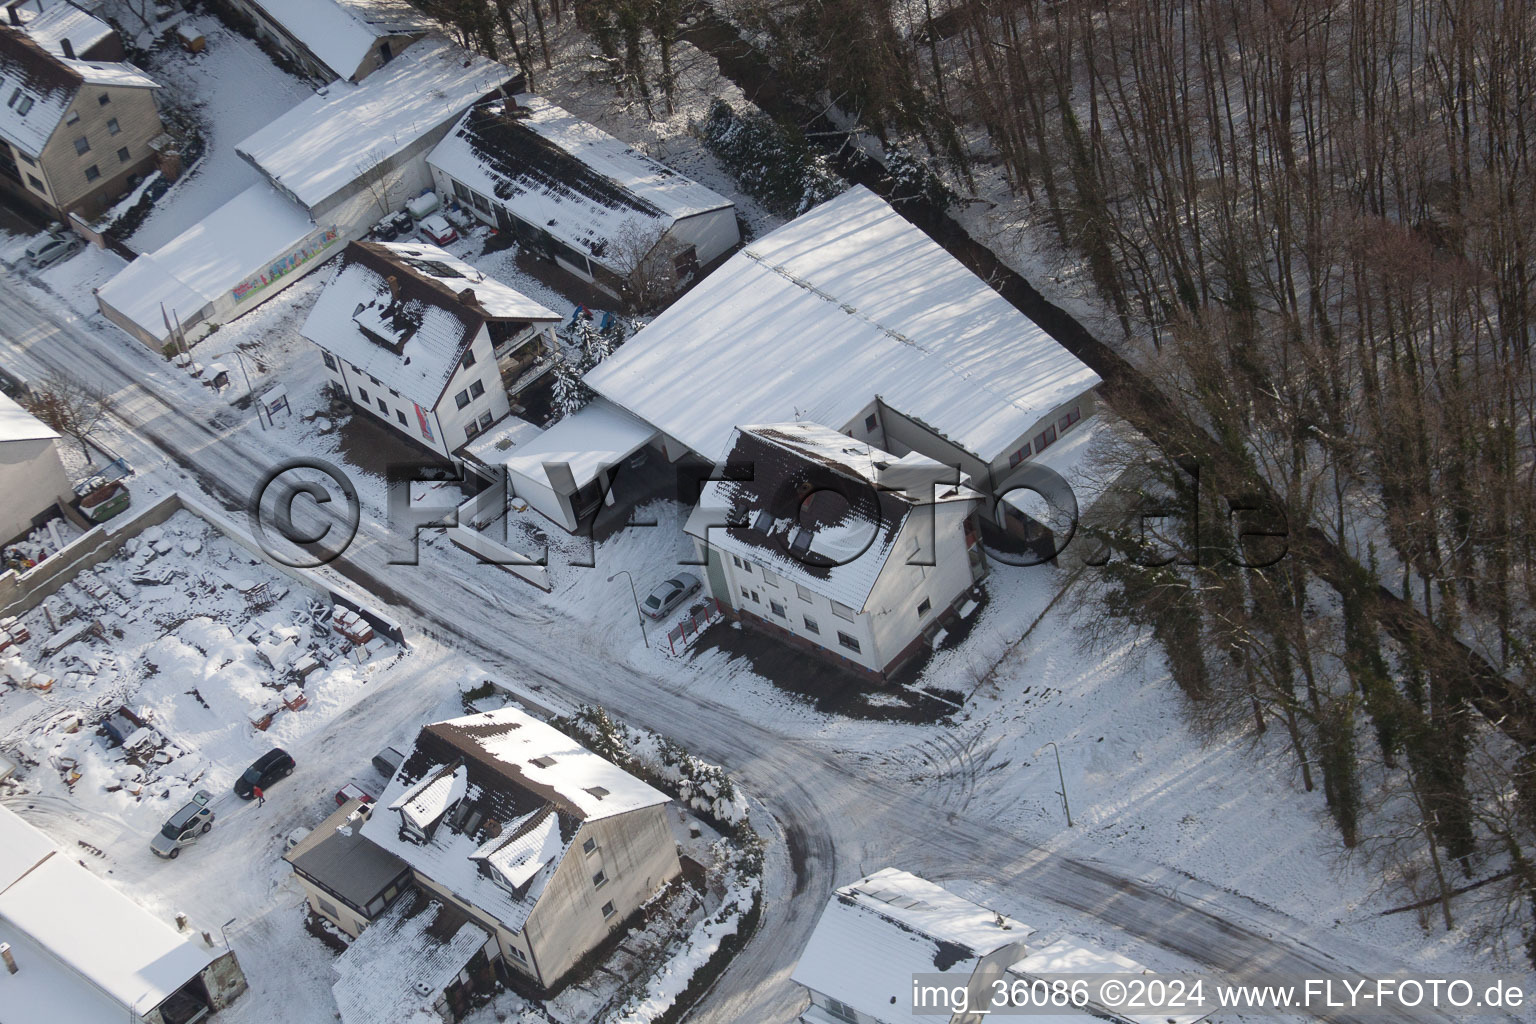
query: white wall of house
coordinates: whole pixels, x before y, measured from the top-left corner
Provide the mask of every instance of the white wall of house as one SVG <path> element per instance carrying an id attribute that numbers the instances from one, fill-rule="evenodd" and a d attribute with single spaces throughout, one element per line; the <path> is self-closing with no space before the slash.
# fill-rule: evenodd
<path id="1" fill-rule="evenodd" d="M 670 237 L 682 246 L 691 245 L 695 247 L 699 264 L 703 266 L 723 255 L 741 241 L 734 208 L 729 207 L 688 217 L 676 221 L 669 233 Z"/>
<path id="2" fill-rule="evenodd" d="M 9 541 L 27 529 L 33 518 L 55 503 L 71 500 L 73 492 L 53 439 L 26 439 L 0 443 L 0 541 Z"/>
<path id="3" fill-rule="evenodd" d="M 794 582 L 747 558 L 720 550 L 719 555 L 726 588 L 725 593 L 713 592 L 718 601 L 736 610 L 749 612 L 870 671 L 880 671 L 875 638 L 868 615 Z"/>
<path id="4" fill-rule="evenodd" d="M 433 408 L 418 407 L 414 401 L 392 390 L 351 364 L 327 351 L 323 355 L 329 376 L 359 408 L 367 409 L 377 419 L 446 458 L 456 449 L 508 414 L 510 409 L 487 329 L 483 325 L 467 350 L 474 357 L 471 366 L 458 365 L 439 402 Z M 425 418 L 430 437 L 421 428 L 421 418 Z"/>
<path id="5" fill-rule="evenodd" d="M 426 133 L 410 145 L 373 168 L 358 172 L 348 185 L 310 208 L 311 216 L 317 224 L 337 229 L 348 240 L 362 239 L 384 215 L 401 210 L 407 201 L 425 190 L 434 188 L 434 180 L 426 161 L 427 154 L 440 142 L 457 118 Z"/>
<path id="6" fill-rule="evenodd" d="M 973 507 L 973 502 L 955 501 L 918 507 L 908 516 L 865 606 L 880 667 L 887 666 L 965 592 L 974 582 L 965 541 L 964 521 Z M 934 564 L 908 564 L 914 561 Z"/>

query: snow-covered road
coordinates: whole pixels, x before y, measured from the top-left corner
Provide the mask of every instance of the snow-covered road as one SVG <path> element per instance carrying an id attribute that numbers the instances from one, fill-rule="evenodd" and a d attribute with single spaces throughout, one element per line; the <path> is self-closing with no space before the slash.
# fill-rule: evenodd
<path id="1" fill-rule="evenodd" d="M 392 565 L 383 526 L 365 515 L 359 537 L 330 569 L 389 602 L 410 633 L 424 634 L 547 696 L 554 707 L 594 701 L 725 766 L 773 812 L 780 834 L 766 887 L 766 904 L 760 932 L 690 1019 L 714 1024 L 790 1022 L 806 1000 L 788 976 L 833 886 L 889 864 L 938 880 L 965 880 L 999 891 L 1018 891 L 1093 916 L 1213 970 L 1307 975 L 1326 970 L 1387 971 L 1396 965 L 1390 957 L 1155 864 L 1096 863 L 1035 846 L 895 780 L 873 777 L 823 742 L 809 740 L 730 706 L 728 690 L 713 698 L 681 690 L 646 669 L 620 661 L 592 638 L 591 623 L 551 610 L 535 590 L 494 568 L 467 565 L 464 559 L 423 558 L 418 566 Z M 132 434 L 168 454 L 194 484 L 241 519 L 247 493 L 274 459 L 241 424 L 247 415 L 231 409 L 213 416 L 179 396 L 163 361 L 120 333 L 48 309 L 20 287 L 0 288 L 0 321 L 8 359 L 35 377 L 46 371 L 65 373 L 111 390 L 115 416 Z M 422 710 L 394 687 L 373 690 L 314 742 L 316 754 L 348 730 L 367 733 L 364 744 L 392 729 L 411 729 Z M 1415 1020 L 1447 1020 L 1427 1011 Z"/>

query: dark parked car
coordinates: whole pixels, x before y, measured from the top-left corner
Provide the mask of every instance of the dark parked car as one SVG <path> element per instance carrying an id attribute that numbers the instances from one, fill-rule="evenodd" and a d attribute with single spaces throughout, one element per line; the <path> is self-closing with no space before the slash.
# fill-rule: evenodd
<path id="1" fill-rule="evenodd" d="M 372 764 L 376 771 L 387 778 L 392 778 L 405 759 L 405 755 L 395 747 L 387 746 L 372 757 Z"/>
<path id="2" fill-rule="evenodd" d="M 251 765 L 234 783 L 234 791 L 241 799 L 252 799 L 254 788 L 259 786 L 264 790 L 274 782 L 291 774 L 295 766 L 295 761 L 288 753 L 279 748 L 274 748 Z"/>

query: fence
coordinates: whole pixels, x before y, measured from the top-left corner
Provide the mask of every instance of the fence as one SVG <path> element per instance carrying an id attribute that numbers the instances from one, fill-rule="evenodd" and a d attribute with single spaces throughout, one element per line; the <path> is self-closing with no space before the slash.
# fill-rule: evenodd
<path id="1" fill-rule="evenodd" d="M 687 648 L 705 627 L 723 616 L 718 603 L 714 598 L 706 598 L 700 611 L 685 618 L 668 631 L 667 637 L 671 651 L 674 655 Z"/>

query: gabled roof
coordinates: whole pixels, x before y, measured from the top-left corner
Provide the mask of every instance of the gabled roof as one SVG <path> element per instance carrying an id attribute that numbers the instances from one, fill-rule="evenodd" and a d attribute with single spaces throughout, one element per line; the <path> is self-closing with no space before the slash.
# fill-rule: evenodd
<path id="1" fill-rule="evenodd" d="M 975 493 L 953 481 L 954 470 L 916 453 L 899 458 L 820 425 L 805 422 L 737 428 L 724 457 L 722 479 L 707 482 L 686 529 L 723 551 L 748 559 L 837 602 L 862 610 L 906 520 L 915 508 L 937 502 L 973 500 Z"/>
<path id="2" fill-rule="evenodd" d="M 158 1005 L 212 962 L 214 956 L 185 939 L 168 924 L 131 901 L 126 895 L 47 843 L 46 851 L 36 829 L 6 807 L 0 807 L 0 850 L 6 850 L 0 881 L 8 882 L 0 892 L 0 930 L 17 929 L 36 947 L 75 973 L 58 991 L 36 992 L 29 988 L 49 979 L 43 974 L 30 981 L 24 972 L 6 977 L 0 988 L 0 1000 L 11 1000 L 9 985 L 17 985 L 29 993 L 19 1004 L 47 1012 L 27 1019 L 73 1020 L 81 997 L 73 990 L 82 979 L 125 1011 L 131 1006 L 143 1013 Z M 24 859 L 39 856 L 35 864 L 15 878 Z"/>
<path id="3" fill-rule="evenodd" d="M 536 95 L 521 94 L 512 105 L 496 101 L 472 108 L 431 154 L 428 162 L 475 190 L 494 197 L 519 218 L 546 231 L 599 263 L 624 273 L 621 241 L 627 231 L 636 229 L 658 235 L 683 218 L 732 206 L 731 201 Z"/>
<path id="4" fill-rule="evenodd" d="M 548 725 L 513 707 L 430 724 L 419 733 L 414 747 L 378 801 L 380 807 L 363 827 L 364 836 L 514 931 L 521 929 L 563 859 L 582 823 L 666 803 L 667 797 Z M 425 802 L 429 804 L 416 818 L 427 821 L 425 842 L 402 833 L 402 812 Z M 447 807 L 437 787 L 462 775 L 463 783 L 449 782 Z"/>
<path id="5" fill-rule="evenodd" d="M 331 279 L 300 330 L 303 336 L 425 408 L 433 408 L 440 400 L 468 346 L 487 320 L 559 323 L 559 315 L 433 245 L 352 243 L 347 246 Z"/>
<path id="6" fill-rule="evenodd" d="M 347 79 L 353 75 L 378 38 L 383 36 L 425 33 L 433 27 L 430 19 L 403 0 L 254 0 L 274 22 L 281 26 L 329 68 L 338 78 Z"/>
<path id="7" fill-rule="evenodd" d="M 17 9 L 24 31 L 48 52 L 63 56 L 62 41 L 68 39 L 76 55 L 84 53 L 115 35 L 115 31 L 110 25 L 79 7 L 61 0 L 39 12 L 24 6 Z"/>
<path id="8" fill-rule="evenodd" d="M 39 420 L 8 396 L 0 392 L 0 443 L 14 441 L 55 439 L 61 437 L 58 433 Z"/>
<path id="9" fill-rule="evenodd" d="M 879 1022 L 934 1021 L 936 1017 L 912 1013 L 913 975 L 953 975 L 953 981 L 945 984 L 964 985 L 982 958 L 1006 946 L 1023 943 L 1034 929 L 958 896 L 933 883 L 891 867 L 837 890 L 826 906 L 792 974 L 793 981 L 834 998 Z"/>
<path id="10" fill-rule="evenodd" d="M 517 77 L 512 70 L 436 37 L 415 42 L 384 67 L 358 84 L 334 82 L 236 145 L 237 150 L 275 183 L 312 209 L 422 138 L 452 122 L 468 107 Z"/>
<path id="11" fill-rule="evenodd" d="M 871 191 L 858 186 L 744 247 L 586 376 L 590 387 L 707 458 L 721 451 L 736 424 L 807 420 L 843 427 L 876 398 L 988 463 L 1052 410 L 1100 382 L 1096 374 Z"/>
<path id="12" fill-rule="evenodd" d="M 0 25 L 0 138 L 36 157 L 57 128 L 82 85 L 90 84 L 108 87 L 159 88 L 155 81 L 131 64 L 66 59 L 48 51 L 23 31 L 9 25 Z"/>
<path id="13" fill-rule="evenodd" d="M 442 1019 L 430 1009 L 438 996 L 451 984 L 479 950 L 489 944 L 491 936 L 459 909 L 410 889 L 360 934 L 334 963 L 338 979 L 331 989 L 343 1024 L 411 1024 Z"/>

